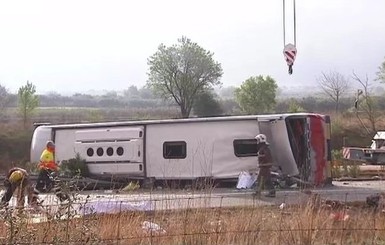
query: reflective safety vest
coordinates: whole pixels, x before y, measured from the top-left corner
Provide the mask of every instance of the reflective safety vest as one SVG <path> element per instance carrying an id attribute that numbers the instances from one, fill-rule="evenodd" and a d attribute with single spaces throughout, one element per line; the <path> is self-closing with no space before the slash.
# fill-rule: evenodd
<path id="1" fill-rule="evenodd" d="M 51 151 L 47 149 L 45 149 L 42 153 L 40 158 L 40 162 L 38 166 L 41 169 L 48 169 L 53 171 L 57 171 L 58 168 L 54 160 L 54 153 Z"/>

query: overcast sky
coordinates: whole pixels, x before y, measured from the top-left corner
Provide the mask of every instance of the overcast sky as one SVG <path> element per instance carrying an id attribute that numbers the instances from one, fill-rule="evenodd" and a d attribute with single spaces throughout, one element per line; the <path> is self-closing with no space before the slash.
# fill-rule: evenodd
<path id="1" fill-rule="evenodd" d="M 279 86 L 311 85 L 316 83 L 316 79 L 322 71 L 336 70 L 349 76 L 353 70 L 362 75 L 368 74 L 369 78 L 373 79 L 378 68 L 385 58 L 385 0 L 296 0 L 297 24 L 297 43 L 298 55 L 294 65 L 294 73 L 289 77 L 283 55 L 282 0 L 244 0 L 236 1 L 214 0 L 163 0 L 117 1 L 75 0 L 19 1 L 15 0 L 0 2 L 0 84 L 14 92 L 28 80 L 36 85 L 38 93 L 54 91 L 62 93 L 84 92 L 90 90 L 122 90 L 134 85 L 140 87 L 146 84 L 148 68 L 147 58 L 155 53 L 159 44 L 173 45 L 182 35 L 188 37 L 205 49 L 214 53 L 214 59 L 222 64 L 224 74 L 222 78 L 223 86 L 238 86 L 248 77 L 258 75 L 270 75 L 277 80 Z M 287 22 L 287 42 L 293 42 L 292 0 L 286 0 Z"/>

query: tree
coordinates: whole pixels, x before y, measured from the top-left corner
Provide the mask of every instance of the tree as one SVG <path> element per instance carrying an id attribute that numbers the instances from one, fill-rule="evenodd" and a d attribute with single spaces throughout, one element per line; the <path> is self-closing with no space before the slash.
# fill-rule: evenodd
<path id="1" fill-rule="evenodd" d="M 349 87 L 349 83 L 348 79 L 343 76 L 343 75 L 339 73 L 334 71 L 335 72 L 324 73 L 323 71 L 321 77 L 318 78 L 318 82 L 320 86 L 324 93 L 332 99 L 335 103 L 335 110 L 338 115 L 339 110 L 340 100 L 340 99 L 347 91 Z"/>
<path id="2" fill-rule="evenodd" d="M 1 85 L 0 86 L 0 114 L 1 116 L 8 105 L 9 105 L 10 101 L 10 97 L 6 88 Z"/>
<path id="3" fill-rule="evenodd" d="M 19 88 L 18 93 L 18 99 L 19 113 L 22 115 L 24 128 L 26 125 L 28 119 L 35 109 L 38 107 L 39 103 L 39 99 L 38 95 L 34 94 L 36 93 L 36 89 L 35 85 L 34 85 L 28 81 L 26 85 Z"/>
<path id="4" fill-rule="evenodd" d="M 381 117 L 381 114 L 378 109 L 378 105 L 376 100 L 371 94 L 371 85 L 366 74 L 365 79 L 360 78 L 357 74 L 353 72 L 353 79 L 359 83 L 362 87 L 362 89 L 358 89 L 356 96 L 355 106 L 356 112 L 356 116 L 363 127 L 366 131 L 368 135 L 372 135 L 377 132 L 377 125 Z M 362 117 L 359 115 L 362 114 Z"/>
<path id="5" fill-rule="evenodd" d="M 193 108 L 194 114 L 195 114 L 200 117 L 209 116 L 214 116 L 219 115 L 223 113 L 223 111 L 220 104 L 216 98 L 218 96 L 211 91 L 204 91 L 197 95 Z"/>
<path id="6" fill-rule="evenodd" d="M 213 61 L 213 53 L 207 51 L 186 37 L 182 37 L 177 44 L 167 47 L 163 44 L 159 45 L 157 52 L 148 59 L 149 71 L 149 78 L 147 85 L 150 87 L 164 99 L 174 99 L 180 108 L 182 117 L 185 118 L 189 116 L 197 94 L 205 90 L 209 89 L 213 86 L 221 84 L 220 79 L 223 73 L 220 63 Z"/>
<path id="7" fill-rule="evenodd" d="M 236 88 L 237 87 L 231 86 L 227 87 L 226 87 L 219 89 L 218 94 L 222 99 L 234 99 L 234 92 Z"/>
<path id="8" fill-rule="evenodd" d="M 381 64 L 382 65 L 378 67 L 379 69 L 379 71 L 377 73 L 377 80 L 379 80 L 383 83 L 385 83 L 385 61 Z"/>
<path id="9" fill-rule="evenodd" d="M 288 112 L 293 113 L 304 112 L 305 110 L 298 102 L 296 99 L 292 98 L 291 98 L 289 102 L 289 105 Z"/>
<path id="10" fill-rule="evenodd" d="M 131 85 L 127 90 L 124 90 L 124 96 L 128 98 L 129 99 L 138 99 L 140 97 L 138 89 L 135 85 Z"/>
<path id="11" fill-rule="evenodd" d="M 262 76 L 255 77 L 251 77 L 244 81 L 240 87 L 235 90 L 235 94 L 236 100 L 244 113 L 251 114 L 266 113 L 274 110 L 276 103 L 276 95 L 278 87 L 275 80 L 269 76 L 264 77 Z"/>

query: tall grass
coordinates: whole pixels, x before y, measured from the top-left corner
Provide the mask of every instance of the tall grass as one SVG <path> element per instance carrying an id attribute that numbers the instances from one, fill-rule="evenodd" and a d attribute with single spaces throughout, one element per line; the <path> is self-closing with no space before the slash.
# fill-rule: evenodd
<path id="1" fill-rule="evenodd" d="M 62 220 L 63 214 L 68 216 L 71 206 L 63 206 L 61 211 L 57 211 L 46 221 L 42 223 L 32 223 L 27 213 L 16 216 L 6 215 L 3 222 L 0 226 L 0 243 L 5 244 L 145 244 L 173 245 L 188 244 L 235 244 L 240 245 L 247 244 L 301 244 L 305 245 L 314 244 L 380 244 L 381 241 L 385 241 L 385 215 L 381 212 L 375 212 L 363 206 L 340 206 L 338 210 L 333 209 L 329 206 L 323 206 L 320 200 L 315 196 L 306 203 L 299 205 L 288 206 L 283 209 L 273 206 L 252 205 L 240 207 L 222 207 L 210 208 L 206 199 L 201 199 L 200 208 L 183 206 L 183 209 L 170 209 L 166 210 L 156 209 L 152 211 L 124 211 L 113 214 L 99 214 L 81 215 L 73 213 L 69 215 L 69 219 Z M 149 230 L 142 226 L 146 221 L 159 225 L 161 230 Z M 350 216 L 347 220 L 339 220 L 335 218 L 334 213 Z"/>

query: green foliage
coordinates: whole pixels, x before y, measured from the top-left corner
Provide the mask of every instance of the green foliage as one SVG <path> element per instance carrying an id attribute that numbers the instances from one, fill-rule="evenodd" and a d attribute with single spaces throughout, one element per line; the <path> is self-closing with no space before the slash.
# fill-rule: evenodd
<path id="1" fill-rule="evenodd" d="M 289 103 L 289 108 L 288 112 L 293 113 L 304 112 L 305 110 L 297 101 L 296 99 L 291 99 Z"/>
<path id="2" fill-rule="evenodd" d="M 333 163 L 331 170 L 331 176 L 334 180 L 334 178 L 338 178 L 342 177 L 343 173 L 342 169 L 341 168 L 341 164 L 340 166 L 339 162 L 335 162 L 337 163 Z"/>
<path id="3" fill-rule="evenodd" d="M 377 80 L 382 81 L 380 82 L 385 83 L 385 61 L 378 67 L 379 69 L 379 71 L 377 73 Z"/>
<path id="4" fill-rule="evenodd" d="M 331 151 L 332 156 L 332 160 L 341 160 L 343 157 L 342 150 L 337 150 L 335 149 Z"/>
<path id="5" fill-rule="evenodd" d="M 348 167 L 346 162 L 343 158 L 342 150 L 338 149 L 340 150 L 333 149 L 331 153 L 332 155 L 332 177 L 334 178 L 338 178 L 343 176 L 347 174 L 348 170 Z"/>
<path id="6" fill-rule="evenodd" d="M 337 134 L 339 135 L 343 134 L 344 129 L 343 126 L 342 122 L 339 120 L 333 120 L 331 123 L 331 133 L 333 134 Z"/>
<path id="7" fill-rule="evenodd" d="M 348 167 L 348 176 L 354 178 L 355 178 L 359 177 L 361 172 L 359 166 L 359 164 L 355 161 L 353 161 Z"/>
<path id="8" fill-rule="evenodd" d="M 216 98 L 214 97 L 217 96 L 210 91 L 205 91 L 197 95 L 193 108 L 195 114 L 200 117 L 208 116 L 212 116 L 219 115 L 223 113 L 223 111 L 220 104 Z"/>
<path id="9" fill-rule="evenodd" d="M 3 116 L 3 113 L 6 108 L 9 104 L 10 100 L 10 97 L 6 88 L 1 85 L 0 86 L 0 116 Z"/>
<path id="10" fill-rule="evenodd" d="M 36 89 L 35 85 L 34 85 L 28 81 L 26 85 L 19 88 L 18 93 L 18 99 L 19 113 L 22 115 L 24 128 L 26 125 L 28 119 L 35 109 L 38 107 L 39 103 L 39 97 L 34 93 L 36 93 Z"/>
<path id="11" fill-rule="evenodd" d="M 248 114 L 255 114 L 271 112 L 275 109 L 277 89 L 278 87 L 275 80 L 269 76 L 265 78 L 262 76 L 255 77 L 251 77 L 242 83 L 240 87 L 235 90 L 235 96 L 238 103 L 243 111 Z"/>
<path id="12" fill-rule="evenodd" d="M 102 120 L 103 118 L 103 117 L 100 110 L 96 109 L 92 109 L 88 110 L 88 120 L 91 122 L 98 122 Z"/>
<path id="13" fill-rule="evenodd" d="M 123 92 L 125 97 L 127 97 L 131 99 L 136 99 L 140 98 L 139 90 L 138 89 L 135 85 L 131 85 L 128 89 Z"/>
<path id="14" fill-rule="evenodd" d="M 179 105 L 181 112 L 181 116 L 185 118 L 189 116 L 195 101 L 196 95 L 212 87 L 212 86 L 221 84 L 220 79 L 223 73 L 220 63 L 213 61 L 213 53 L 207 51 L 186 37 L 178 38 L 178 44 L 168 47 L 162 44 L 158 47 L 158 51 L 148 59 L 148 63 L 150 71 L 147 85 L 151 88 L 164 99 L 172 99 Z"/>
<path id="15" fill-rule="evenodd" d="M 84 159 L 81 158 L 79 153 L 77 153 L 75 157 L 71 159 L 62 161 L 60 167 L 62 173 L 64 173 L 64 175 L 73 177 L 76 176 L 88 177 L 89 175 L 89 170 L 86 163 Z"/>
<path id="16" fill-rule="evenodd" d="M 356 161 L 344 159 L 343 157 L 342 150 L 332 150 L 332 177 L 334 178 L 338 178 L 344 176 L 355 178 L 359 177 L 361 172 L 360 169 L 360 163 Z"/>
<path id="17" fill-rule="evenodd" d="M 13 130 L 2 128 L 0 130 L 0 168 L 2 173 L 7 172 L 11 167 L 16 166 L 25 167 L 25 165 L 29 160 L 30 155 L 29 154 L 32 135 L 32 132 L 25 130 L 20 130 L 16 128 Z"/>

